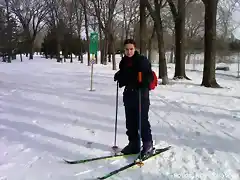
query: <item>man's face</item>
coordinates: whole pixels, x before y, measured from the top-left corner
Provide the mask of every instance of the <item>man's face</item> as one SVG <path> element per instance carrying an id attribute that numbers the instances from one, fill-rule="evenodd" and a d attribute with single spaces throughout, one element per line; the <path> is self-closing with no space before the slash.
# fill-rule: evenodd
<path id="1" fill-rule="evenodd" d="M 135 46 L 132 44 L 126 44 L 125 47 L 125 55 L 129 57 L 132 57 L 134 55 L 135 51 Z"/>

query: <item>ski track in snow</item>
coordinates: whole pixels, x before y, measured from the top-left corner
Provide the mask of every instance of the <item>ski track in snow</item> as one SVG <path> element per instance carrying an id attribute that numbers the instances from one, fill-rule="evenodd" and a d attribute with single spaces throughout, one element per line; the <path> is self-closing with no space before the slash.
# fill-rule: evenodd
<path id="1" fill-rule="evenodd" d="M 116 71 L 111 71 L 111 66 L 94 65 L 94 92 L 89 92 L 90 74 L 90 68 L 77 62 L 60 64 L 52 60 L 46 60 L 37 56 L 33 61 L 24 60 L 23 62 L 14 61 L 10 64 L 1 63 L 0 68 L 0 159 L 0 180 L 35 180 L 50 179 L 54 180 L 77 179 L 86 179 L 101 176 L 132 161 L 131 158 L 118 158 L 110 160 L 98 161 L 75 165 L 66 165 L 61 158 L 74 159 L 80 159 L 110 154 L 114 138 L 115 106 L 116 85 L 113 81 L 113 75 Z M 165 86 L 161 85 L 151 93 L 151 105 L 149 114 L 152 127 L 153 137 L 157 148 L 171 145 L 172 149 L 151 160 L 146 162 L 144 167 L 131 169 L 122 172 L 112 178 L 124 180 L 131 179 L 166 180 L 240 180 L 240 94 L 240 81 L 229 77 L 222 76 L 218 78 L 219 83 L 227 87 L 222 89 L 213 89 L 203 88 L 198 85 L 201 79 L 198 72 L 187 72 L 194 81 L 172 81 L 172 85 Z M 122 96 L 123 89 L 119 89 L 119 104 L 118 123 L 117 146 L 122 147 L 127 143 Z M 173 73 L 173 69 L 169 67 L 169 78 Z"/>

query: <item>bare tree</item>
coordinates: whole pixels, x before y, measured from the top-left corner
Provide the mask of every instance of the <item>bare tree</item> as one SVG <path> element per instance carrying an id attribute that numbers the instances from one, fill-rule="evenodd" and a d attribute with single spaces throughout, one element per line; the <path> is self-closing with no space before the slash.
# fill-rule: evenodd
<path id="1" fill-rule="evenodd" d="M 228 46 L 231 35 L 234 30 L 240 26 L 239 22 L 234 21 L 233 16 L 233 12 L 234 14 L 237 10 L 238 12 L 238 4 L 240 1 L 238 0 L 230 0 L 226 1 L 224 0 L 220 0 L 218 5 L 217 18 L 217 25 L 218 45 L 217 53 L 218 57 L 218 62 L 224 62 L 228 59 L 229 55 L 229 51 L 228 50 L 229 46 Z"/>
<path id="2" fill-rule="evenodd" d="M 168 62 L 172 63 L 175 63 L 174 55 L 175 53 L 175 27 L 174 29 L 175 25 L 173 17 L 172 19 L 173 16 L 169 7 L 170 6 L 167 6 L 163 8 L 162 11 L 163 25 L 165 32 L 171 36 L 170 42 L 169 43 L 171 44 L 169 48 L 169 49 L 171 52 L 170 57 L 170 61 Z"/>
<path id="3" fill-rule="evenodd" d="M 91 8 L 90 9 L 87 3 L 87 0 L 79 0 L 82 6 L 83 11 L 84 15 L 84 23 L 86 38 L 88 45 L 88 54 L 87 52 L 88 60 L 88 66 L 90 66 L 90 54 L 89 47 L 90 43 L 89 30 L 89 20 L 88 15 L 90 14 L 87 14 L 91 11 L 88 12 L 87 9 L 89 9 L 90 11 Z"/>
<path id="4" fill-rule="evenodd" d="M 74 25 L 76 21 L 75 8 L 74 10 L 75 6 L 75 2 L 74 1 L 76 0 L 64 0 L 62 1 L 63 7 L 62 5 L 63 10 L 64 14 L 63 12 L 64 20 L 64 24 L 67 25 L 68 31 L 67 33 L 71 36 L 69 36 L 70 40 L 70 42 L 73 38 Z M 67 50 L 72 48 L 70 47 L 65 46 L 65 52 L 67 53 L 66 56 L 68 55 L 69 51 L 70 50 Z M 73 62 L 72 51 L 70 51 L 71 55 L 70 53 L 70 60 L 71 64 Z"/>
<path id="5" fill-rule="evenodd" d="M 203 74 L 202 85 L 206 87 L 213 87 L 217 88 L 221 86 L 216 81 L 215 73 L 216 53 L 216 22 L 217 10 L 218 0 L 212 0 L 210 1 L 206 0 L 202 0 L 205 6 L 205 25 L 204 46 L 204 65 Z"/>
<path id="6" fill-rule="evenodd" d="M 11 63 L 11 60 L 16 58 L 15 51 L 16 53 L 19 44 L 18 42 L 21 28 L 19 26 L 17 21 L 16 20 L 15 16 L 11 13 L 10 9 L 10 5 L 9 0 L 2 0 L 4 1 L 0 1 L 0 48 L 1 56 L 3 56 L 3 61 L 6 62 Z"/>
<path id="7" fill-rule="evenodd" d="M 62 62 L 62 59 L 60 55 L 61 47 L 61 42 L 62 38 L 63 30 L 62 31 L 64 25 L 63 21 L 64 17 L 63 16 L 62 3 L 61 1 L 53 0 L 49 0 L 48 2 L 47 0 L 47 5 L 49 8 L 49 13 L 47 14 L 46 21 L 49 28 L 50 28 L 55 32 L 57 44 L 57 62 Z"/>
<path id="8" fill-rule="evenodd" d="M 240 25 L 239 22 L 234 21 L 232 15 L 233 17 L 233 13 L 238 10 L 239 7 L 238 6 L 240 2 L 240 0 L 220 0 L 218 5 L 218 9 L 217 14 L 218 12 L 217 23 L 217 28 L 219 32 L 217 33 L 224 39 L 231 36 L 231 33 Z"/>
<path id="9" fill-rule="evenodd" d="M 134 27 L 137 21 L 139 21 L 139 5 L 138 0 L 131 0 L 133 1 L 125 0 L 119 0 L 118 5 L 120 7 L 119 9 L 119 13 L 114 19 L 114 21 L 117 21 L 118 26 L 114 25 L 115 35 L 118 37 L 120 37 L 121 46 L 123 45 L 124 39 L 131 38 L 133 38 L 134 31 Z M 122 52 L 121 55 L 123 56 Z"/>
<path id="10" fill-rule="evenodd" d="M 147 25 L 146 21 L 147 23 L 146 11 L 146 7 L 145 0 L 140 0 L 140 53 L 145 55 L 146 57 L 147 53 L 147 41 L 146 37 L 147 29 Z"/>
<path id="11" fill-rule="evenodd" d="M 139 3 L 137 3 L 137 0 L 131 0 L 133 1 L 126 0 L 122 0 L 123 17 L 123 25 L 124 23 L 123 30 L 126 32 L 122 33 L 125 35 L 125 39 L 130 37 L 131 29 L 132 28 L 133 28 L 134 23 L 138 21 L 139 19 Z"/>
<path id="12" fill-rule="evenodd" d="M 151 35 L 148 39 L 148 49 L 147 47 L 148 51 L 148 59 L 152 62 L 153 62 L 152 57 L 152 47 L 154 39 L 156 36 L 155 37 L 156 33 L 155 34 L 156 30 L 155 27 L 157 26 L 153 25 L 151 30 L 152 30 L 150 35 Z"/>
<path id="13" fill-rule="evenodd" d="M 8 58 L 8 62 L 11 63 L 12 49 L 12 30 L 10 20 L 10 14 L 9 1 L 7 0 L 5 0 L 6 8 L 6 12 L 7 26 L 6 30 L 7 36 L 7 46 Z"/>
<path id="14" fill-rule="evenodd" d="M 28 51 L 30 55 L 29 59 L 33 59 L 33 54 L 34 42 L 37 35 L 42 29 L 45 25 L 46 24 L 44 21 L 45 18 L 49 12 L 49 7 L 46 2 L 46 0 L 37 0 L 39 1 L 31 0 L 9 0 L 10 9 L 16 16 L 16 17 L 21 24 L 26 38 L 26 44 L 28 47 Z"/>
<path id="15" fill-rule="evenodd" d="M 153 8 L 148 0 L 145 0 L 144 2 L 154 22 L 154 24 L 156 32 L 158 45 L 159 61 L 159 77 L 162 78 L 162 84 L 164 85 L 168 84 L 168 80 L 167 65 L 166 61 L 164 45 L 163 32 L 163 27 L 161 15 L 161 8 L 166 4 L 163 4 L 163 0 L 160 0 L 160 3 L 158 0 L 154 0 L 154 8 Z"/>
<path id="16" fill-rule="evenodd" d="M 115 11 L 117 6 L 118 0 L 101 0 L 94 1 L 96 0 L 92 0 L 93 5 L 95 10 L 95 16 L 97 17 L 99 25 L 104 34 L 105 39 L 104 40 L 104 44 L 103 51 L 101 51 L 101 60 L 103 64 L 107 64 L 107 60 L 106 57 L 109 51 L 112 55 L 112 69 L 114 70 L 116 69 L 115 52 L 115 43 L 113 27 L 113 22 L 114 18 L 117 13 Z M 110 52 L 108 48 L 108 47 L 111 47 Z"/>
<path id="17" fill-rule="evenodd" d="M 74 0 L 74 5 L 76 20 L 76 25 L 75 25 L 77 33 L 78 38 L 81 43 L 81 35 L 82 29 L 81 31 L 83 20 L 83 10 L 81 5 L 79 1 L 80 0 Z M 79 51 L 78 62 L 79 60 L 82 64 L 83 63 L 82 48 L 82 46 L 84 45 L 80 44 L 81 49 L 79 49 L 80 53 Z"/>
<path id="18" fill-rule="evenodd" d="M 186 0 L 179 0 L 177 1 L 177 5 L 175 5 L 173 0 L 167 0 L 168 3 L 170 7 L 173 17 L 175 25 L 174 27 L 175 31 L 175 71 L 174 78 L 177 79 L 182 79 L 184 78 L 189 80 L 190 79 L 186 76 L 185 67 L 185 28 L 186 8 L 188 2 L 189 4 L 189 0 L 186 4 Z"/>
<path id="19" fill-rule="evenodd" d="M 186 35 L 186 41 L 187 57 L 186 64 L 190 63 L 190 57 L 193 52 L 194 54 L 195 42 L 200 42 L 204 35 L 204 4 L 200 1 L 195 1 L 190 3 L 189 3 L 186 8 L 186 21 L 185 19 L 186 25 L 185 29 Z"/>

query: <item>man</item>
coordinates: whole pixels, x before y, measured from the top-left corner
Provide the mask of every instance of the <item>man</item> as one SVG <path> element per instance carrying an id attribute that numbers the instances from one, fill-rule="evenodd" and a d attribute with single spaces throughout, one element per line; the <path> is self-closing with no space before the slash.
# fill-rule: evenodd
<path id="1" fill-rule="evenodd" d="M 115 73 L 114 80 L 119 82 L 119 87 L 125 87 L 123 94 L 123 100 L 125 108 L 126 126 L 127 131 L 126 133 L 128 137 L 129 142 L 127 146 L 121 151 L 124 154 L 136 154 L 140 152 L 140 140 L 138 131 L 139 129 L 139 89 L 141 92 L 141 134 L 143 146 L 141 153 L 142 156 L 153 152 L 153 144 L 150 124 L 148 119 L 148 115 L 150 103 L 149 96 L 149 85 L 153 78 L 151 67 L 151 65 L 147 58 L 139 54 L 136 50 L 136 45 L 135 41 L 131 39 L 128 39 L 124 41 L 125 55 L 122 59 L 119 64 L 119 71 Z M 142 82 L 138 82 L 138 72 L 142 72 Z"/>

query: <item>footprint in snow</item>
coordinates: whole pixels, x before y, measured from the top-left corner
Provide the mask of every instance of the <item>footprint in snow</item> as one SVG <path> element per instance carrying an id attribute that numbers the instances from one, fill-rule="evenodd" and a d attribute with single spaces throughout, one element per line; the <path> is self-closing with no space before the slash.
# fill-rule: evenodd
<path id="1" fill-rule="evenodd" d="M 197 154 L 201 156 L 203 152 L 202 153 L 202 149 L 196 148 L 195 151 Z"/>
<path id="2" fill-rule="evenodd" d="M 91 142 L 87 142 L 86 145 L 87 148 L 91 148 L 91 147 L 93 143 Z"/>
<path id="3" fill-rule="evenodd" d="M 24 145 L 22 144 L 20 144 L 17 149 L 19 152 L 23 152 L 25 149 Z"/>
<path id="4" fill-rule="evenodd" d="M 183 157 L 182 160 L 184 163 L 188 163 L 189 161 L 190 160 L 186 158 L 188 157 Z"/>
<path id="5" fill-rule="evenodd" d="M 236 121 L 240 121 L 240 117 L 238 115 L 234 115 L 232 116 L 235 120 L 236 118 Z"/>
<path id="6" fill-rule="evenodd" d="M 206 148 L 207 152 L 212 155 L 215 153 L 214 149 L 210 148 Z"/>
<path id="7" fill-rule="evenodd" d="M 90 131 L 93 135 L 95 135 L 95 131 L 87 128 L 86 130 Z"/>
<path id="8" fill-rule="evenodd" d="M 196 132 L 196 136 L 200 136 L 202 134 L 200 132 L 196 131 L 195 134 Z"/>

